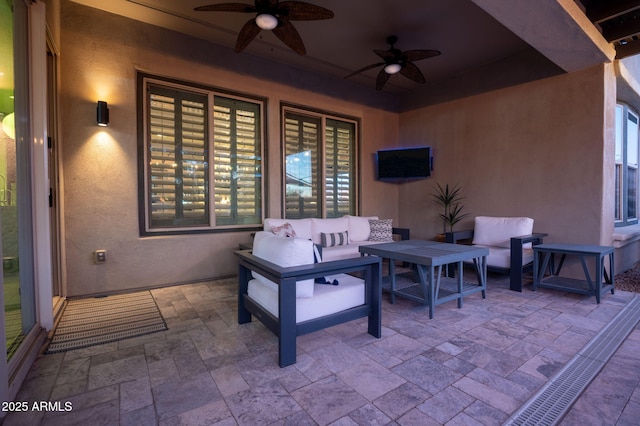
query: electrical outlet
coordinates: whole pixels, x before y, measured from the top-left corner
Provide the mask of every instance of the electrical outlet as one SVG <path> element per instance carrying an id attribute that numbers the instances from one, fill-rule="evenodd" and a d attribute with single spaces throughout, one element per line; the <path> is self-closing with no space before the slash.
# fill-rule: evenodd
<path id="1" fill-rule="evenodd" d="M 94 253 L 94 260 L 96 264 L 105 263 L 107 259 L 107 251 L 105 250 L 96 250 Z"/>

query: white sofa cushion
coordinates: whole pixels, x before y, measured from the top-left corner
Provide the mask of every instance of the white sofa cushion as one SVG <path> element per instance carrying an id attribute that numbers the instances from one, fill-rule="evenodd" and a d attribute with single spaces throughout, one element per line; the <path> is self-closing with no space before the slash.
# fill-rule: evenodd
<path id="1" fill-rule="evenodd" d="M 270 232 L 262 231 L 255 234 L 253 245 L 253 254 L 260 258 L 283 267 L 287 267 L 305 265 L 314 263 L 313 244 L 309 239 L 280 237 Z M 296 296 L 300 298 L 308 298 L 314 296 L 314 279 L 297 281 L 296 286 Z M 277 285 L 263 276 L 252 271 L 252 276 L 256 279 L 266 284 L 270 284 L 277 287 Z"/>
<path id="2" fill-rule="evenodd" d="M 264 231 L 268 231 L 271 232 L 273 227 L 280 227 L 288 223 L 292 226 L 295 232 L 297 238 L 308 239 L 312 239 L 312 223 L 310 219 L 288 219 L 270 218 L 265 219 L 263 227 Z"/>
<path id="3" fill-rule="evenodd" d="M 489 249 L 489 254 L 487 257 L 487 265 L 492 266 L 508 269 L 510 269 L 511 265 L 510 260 L 510 249 L 504 248 L 500 248 L 493 246 L 488 246 L 478 245 L 478 247 L 485 247 Z M 533 262 L 534 256 L 533 249 L 523 249 L 522 264 L 523 266 L 529 263 Z"/>
<path id="4" fill-rule="evenodd" d="M 510 238 L 525 235 L 532 234 L 534 219 L 526 217 L 495 217 L 479 216 L 475 218 L 473 244 L 486 246 L 497 247 L 510 248 Z M 524 247 L 531 248 L 531 243 L 527 243 Z"/>
<path id="5" fill-rule="evenodd" d="M 311 238 L 315 244 L 321 244 L 321 233 L 339 233 L 348 230 L 349 223 L 347 217 L 341 217 L 339 218 L 333 218 L 327 219 L 313 218 L 311 219 L 312 227 L 312 234 Z"/>
<path id="6" fill-rule="evenodd" d="M 314 294 L 313 298 L 300 298 L 296 300 L 296 323 L 297 323 L 343 311 L 350 308 L 363 305 L 365 301 L 365 288 L 363 280 L 346 274 L 339 274 L 326 277 L 330 281 L 337 279 L 340 284 L 336 286 L 321 284 L 315 284 Z M 248 282 L 248 295 L 273 315 L 278 318 L 278 288 L 273 282 L 269 284 L 255 279 Z"/>
<path id="7" fill-rule="evenodd" d="M 348 225 L 349 235 L 350 242 L 357 242 L 368 241 L 370 236 L 370 227 L 369 220 L 376 220 L 379 218 L 376 216 L 371 216 L 367 217 L 361 216 L 356 216 L 346 215 L 348 221 Z"/>

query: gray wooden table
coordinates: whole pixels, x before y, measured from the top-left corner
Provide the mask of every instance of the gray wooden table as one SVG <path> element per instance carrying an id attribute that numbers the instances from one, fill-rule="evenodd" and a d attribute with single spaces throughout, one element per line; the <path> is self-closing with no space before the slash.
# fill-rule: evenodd
<path id="1" fill-rule="evenodd" d="M 557 289 L 587 295 L 595 295 L 597 303 L 600 303 L 601 295 L 609 291 L 614 294 L 614 248 L 610 246 L 584 245 L 573 244 L 552 243 L 533 246 L 534 254 L 534 275 L 533 288 L 534 292 L 539 287 Z M 565 277 L 559 275 L 567 255 L 579 257 L 586 279 L 580 279 Z M 588 258 L 593 258 L 595 265 L 594 277 L 591 276 L 587 262 Z M 609 273 L 606 272 L 604 259 L 608 256 L 609 263 Z M 554 264 L 556 255 L 560 255 L 560 262 L 556 268 Z M 545 273 L 549 271 L 550 275 L 545 277 Z"/>
<path id="2" fill-rule="evenodd" d="M 375 255 L 389 260 L 389 266 L 388 285 L 391 296 L 391 303 L 395 303 L 395 297 L 400 296 L 429 306 L 429 319 L 433 318 L 435 306 L 453 300 L 457 300 L 459 309 L 463 306 L 463 296 L 482 291 L 482 297 L 486 299 L 486 289 L 487 267 L 486 260 L 489 250 L 485 248 L 418 240 L 407 240 L 403 241 L 360 246 L 360 252 L 369 255 Z M 463 261 L 473 261 L 476 267 L 477 282 L 464 281 L 463 266 Z M 394 261 L 402 261 L 414 265 L 409 273 L 396 274 Z M 449 278 L 442 275 L 446 270 L 445 266 L 451 264 L 457 265 L 457 278 Z"/>

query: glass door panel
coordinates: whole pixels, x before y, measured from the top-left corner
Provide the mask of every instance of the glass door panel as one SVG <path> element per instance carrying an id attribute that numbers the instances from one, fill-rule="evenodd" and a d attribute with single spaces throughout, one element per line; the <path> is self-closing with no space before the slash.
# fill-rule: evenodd
<path id="1" fill-rule="evenodd" d="M 31 217 L 31 180 L 29 169 L 31 148 L 28 136 L 28 85 L 26 68 L 27 58 L 27 17 L 26 10 L 20 2 L 14 4 L 14 10 L 18 12 L 15 18 L 23 21 L 24 25 L 18 25 L 14 32 L 14 13 L 7 2 L 0 2 L 0 202 L 0 222 L 2 246 L 2 279 L 6 337 L 7 359 L 11 359 L 25 336 L 35 324 L 34 284 Z"/>

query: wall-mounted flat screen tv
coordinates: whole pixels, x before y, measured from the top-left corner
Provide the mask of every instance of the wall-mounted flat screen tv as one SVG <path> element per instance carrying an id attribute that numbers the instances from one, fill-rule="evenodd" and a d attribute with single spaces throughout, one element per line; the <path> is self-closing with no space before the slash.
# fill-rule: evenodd
<path id="1" fill-rule="evenodd" d="M 377 179 L 398 179 L 425 178 L 430 176 L 432 168 L 432 158 L 431 147 L 418 147 L 414 148 L 410 148 L 381 150 L 377 151 Z"/>

